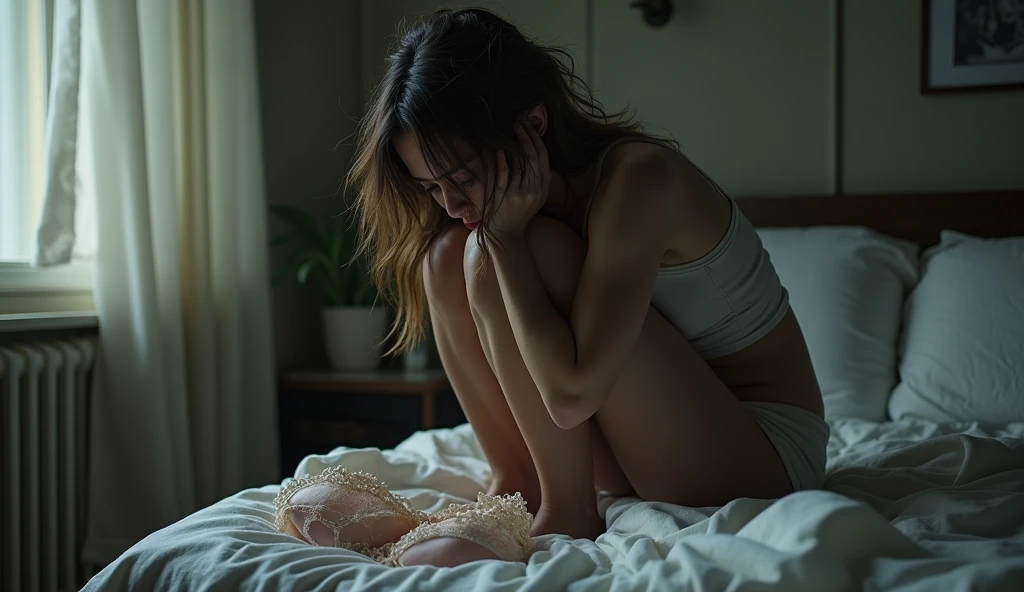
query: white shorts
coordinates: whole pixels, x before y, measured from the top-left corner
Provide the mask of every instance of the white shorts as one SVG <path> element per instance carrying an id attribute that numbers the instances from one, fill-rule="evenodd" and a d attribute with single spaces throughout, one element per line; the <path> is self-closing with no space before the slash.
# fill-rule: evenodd
<path id="1" fill-rule="evenodd" d="M 780 403 L 742 401 L 744 405 L 771 442 L 780 456 L 795 491 L 822 488 L 824 484 L 826 461 L 826 453 L 830 429 L 827 423 L 818 415 L 798 406 Z"/>

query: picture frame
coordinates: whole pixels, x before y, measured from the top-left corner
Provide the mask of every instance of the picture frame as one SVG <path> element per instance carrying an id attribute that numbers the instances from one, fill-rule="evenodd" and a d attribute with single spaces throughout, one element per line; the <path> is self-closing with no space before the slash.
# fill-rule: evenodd
<path id="1" fill-rule="evenodd" d="M 922 0 L 921 93 L 940 93 L 970 91 L 1024 89 L 1024 0 Z"/>

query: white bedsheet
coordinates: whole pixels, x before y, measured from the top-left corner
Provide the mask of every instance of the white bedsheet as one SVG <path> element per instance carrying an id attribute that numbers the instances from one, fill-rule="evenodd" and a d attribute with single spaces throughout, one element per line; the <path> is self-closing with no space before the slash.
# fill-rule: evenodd
<path id="1" fill-rule="evenodd" d="M 896 589 L 934 592 L 951 589 L 1024 591 L 1024 423 L 985 428 L 974 424 L 939 425 L 914 421 L 880 424 L 854 420 L 831 421 L 828 491 L 801 492 L 778 500 L 739 499 L 721 508 L 696 509 L 624 498 L 607 501 L 608 532 L 594 542 L 559 536 L 537 537 L 538 549 L 527 564 L 483 561 L 452 568 L 386 568 L 350 551 L 304 545 L 274 530 L 272 501 L 278 485 L 243 491 L 150 535 L 93 578 L 84 590 L 288 589 L 293 590 L 482 590 L 486 589 L 575 590 L 795 590 Z M 417 433 L 393 451 L 338 449 L 327 455 L 306 458 L 297 473 L 317 473 L 326 465 L 339 464 L 377 474 L 422 509 L 435 510 L 450 502 L 473 499 L 490 474 L 470 428 Z"/>

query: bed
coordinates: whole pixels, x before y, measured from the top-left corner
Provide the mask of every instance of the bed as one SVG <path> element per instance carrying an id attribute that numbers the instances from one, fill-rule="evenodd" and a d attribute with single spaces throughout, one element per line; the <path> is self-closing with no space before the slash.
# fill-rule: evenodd
<path id="1" fill-rule="evenodd" d="M 563 590 L 840 590 L 853 589 L 952 590 L 1024 590 L 1024 306 L 1024 238 L 1024 225 L 1024 191 L 963 194 L 739 199 L 777 266 L 807 338 L 823 390 L 831 431 L 826 488 L 793 494 L 777 500 L 739 499 L 719 508 L 692 508 L 625 498 L 601 497 L 608 531 L 594 542 L 553 535 L 534 539 L 535 551 L 528 564 L 483 561 L 452 568 L 385 568 L 360 555 L 342 549 L 310 547 L 274 530 L 272 502 L 280 484 L 244 490 L 146 537 L 94 577 L 84 590 L 282 589 L 305 590 Z M 426 512 L 472 498 L 488 484 L 489 468 L 469 425 L 416 433 L 393 450 L 340 448 L 302 460 L 295 474 L 314 474 L 333 464 L 374 473 Z M 981 326 L 992 336 L 976 348 Z M 973 302 L 972 314 L 949 313 Z"/>

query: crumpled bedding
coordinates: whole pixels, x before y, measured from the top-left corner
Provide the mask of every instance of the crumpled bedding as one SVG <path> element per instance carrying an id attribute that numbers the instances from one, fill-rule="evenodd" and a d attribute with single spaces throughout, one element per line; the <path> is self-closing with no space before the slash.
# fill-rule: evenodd
<path id="1" fill-rule="evenodd" d="M 991 427 L 974 424 L 937 424 L 913 420 L 885 423 L 843 419 L 831 421 L 826 490 L 800 492 L 778 500 L 740 499 L 719 508 L 691 508 L 630 498 L 602 498 L 608 529 L 596 542 L 553 535 L 533 539 L 537 550 L 527 564 L 483 560 L 453 568 L 386 568 L 350 551 L 304 545 L 274 529 L 273 500 L 279 485 L 244 490 L 146 537 L 94 577 L 84 590 L 414 590 L 815 590 L 880 589 L 891 590 L 1024 590 L 1024 422 Z M 338 464 L 376 474 L 420 509 L 433 512 L 450 503 L 472 500 L 489 480 L 489 468 L 470 427 L 419 432 L 393 450 L 339 448 L 327 454 L 307 457 L 296 471 L 300 475 Z"/>

